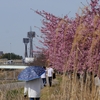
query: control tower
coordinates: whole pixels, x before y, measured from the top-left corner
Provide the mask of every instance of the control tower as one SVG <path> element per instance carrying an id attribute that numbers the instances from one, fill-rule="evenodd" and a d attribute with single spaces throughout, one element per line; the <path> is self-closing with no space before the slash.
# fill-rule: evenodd
<path id="1" fill-rule="evenodd" d="M 28 57 L 27 49 L 27 45 L 29 42 L 29 38 L 23 38 L 23 42 L 25 45 L 25 57 Z"/>
<path id="2" fill-rule="evenodd" d="M 27 33 L 27 37 L 29 38 L 30 44 L 30 48 L 29 57 L 33 58 L 33 37 L 35 37 L 35 32 L 32 31 L 30 26 L 30 32 Z"/>

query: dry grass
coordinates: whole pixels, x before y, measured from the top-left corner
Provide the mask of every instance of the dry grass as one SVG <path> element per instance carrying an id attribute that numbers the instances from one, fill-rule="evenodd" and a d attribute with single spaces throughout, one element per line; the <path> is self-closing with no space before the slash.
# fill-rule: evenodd
<path id="1" fill-rule="evenodd" d="M 86 81 L 84 84 L 82 77 L 81 79 L 77 79 L 77 77 L 75 73 L 74 74 L 73 72 L 72 77 L 70 77 L 67 75 L 57 75 L 56 81 L 57 80 L 58 80 L 58 84 L 53 84 L 53 86 L 51 87 L 48 86 L 44 87 L 45 88 L 41 90 L 41 100 L 52 100 L 50 99 L 55 100 L 100 100 L 100 97 L 98 93 L 98 89 L 96 89 L 96 88 L 93 81 L 95 80 L 93 78 L 92 82 L 92 86 L 91 84 L 90 77 L 89 75 L 86 79 Z M 28 98 L 25 99 L 23 96 L 23 88 L 20 89 L 19 87 L 18 89 L 16 85 L 16 89 L 7 91 L 6 90 L 2 91 L 0 91 L 0 100 L 28 100 Z M 89 87 L 91 86 L 92 88 Z"/>
<path id="2" fill-rule="evenodd" d="M 50 99 L 55 100 L 100 100 L 100 97 L 98 91 L 95 86 L 93 81 L 92 85 L 91 87 L 90 77 L 88 76 L 85 83 L 84 84 L 82 77 L 81 79 L 77 79 L 77 77 L 75 73 L 73 73 L 72 78 L 73 79 L 68 78 L 68 76 L 64 75 L 62 76 L 62 80 L 59 81 L 61 81 L 60 84 L 55 86 L 55 85 L 52 87 L 47 87 L 42 90 L 41 100 L 52 100 Z"/>

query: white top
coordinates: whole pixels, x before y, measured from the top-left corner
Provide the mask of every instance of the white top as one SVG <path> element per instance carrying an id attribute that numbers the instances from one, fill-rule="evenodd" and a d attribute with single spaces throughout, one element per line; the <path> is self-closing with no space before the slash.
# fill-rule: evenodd
<path id="1" fill-rule="evenodd" d="M 94 78 L 95 84 L 96 86 L 100 86 L 100 80 L 98 76 Z"/>
<path id="2" fill-rule="evenodd" d="M 25 83 L 24 91 L 24 95 L 26 95 L 28 91 L 28 97 L 31 98 L 29 97 L 37 98 L 35 97 L 40 97 L 40 93 L 41 89 L 45 86 L 43 86 L 43 82 L 41 78 L 37 79 L 34 80 L 30 81 L 29 81 Z"/>
<path id="3" fill-rule="evenodd" d="M 41 76 L 41 78 L 46 78 L 46 74 L 47 70 L 45 70 L 45 71 Z"/>
<path id="4" fill-rule="evenodd" d="M 46 73 L 43 73 L 41 76 L 41 78 L 46 78 Z"/>
<path id="5" fill-rule="evenodd" d="M 49 67 L 48 69 L 47 67 L 47 75 L 48 77 L 52 77 L 52 76 L 54 72 L 53 68 Z"/>

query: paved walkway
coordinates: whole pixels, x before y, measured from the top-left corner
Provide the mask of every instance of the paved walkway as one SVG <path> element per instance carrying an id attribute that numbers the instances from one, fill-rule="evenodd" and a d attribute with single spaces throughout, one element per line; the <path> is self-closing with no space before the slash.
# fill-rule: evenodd
<path id="1" fill-rule="evenodd" d="M 52 81 L 52 85 L 57 85 L 58 84 L 58 80 L 57 79 L 53 79 Z M 49 86 L 48 79 L 46 76 L 47 84 L 47 86 Z"/>

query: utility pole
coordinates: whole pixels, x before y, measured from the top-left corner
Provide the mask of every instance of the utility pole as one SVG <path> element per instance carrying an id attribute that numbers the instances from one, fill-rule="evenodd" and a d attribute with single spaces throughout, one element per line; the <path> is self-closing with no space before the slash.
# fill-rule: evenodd
<path id="1" fill-rule="evenodd" d="M 11 42 L 10 44 L 10 61 L 11 59 Z"/>

